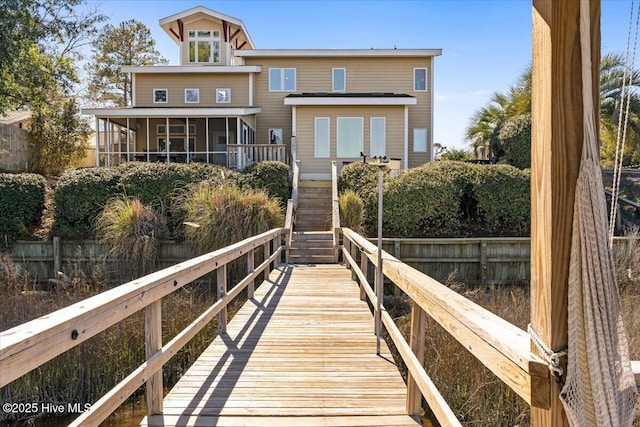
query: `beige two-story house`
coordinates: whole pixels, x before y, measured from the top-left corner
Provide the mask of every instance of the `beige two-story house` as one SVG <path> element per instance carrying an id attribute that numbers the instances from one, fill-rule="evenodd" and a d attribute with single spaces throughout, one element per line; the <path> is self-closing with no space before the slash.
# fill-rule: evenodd
<path id="1" fill-rule="evenodd" d="M 396 159 L 402 168 L 409 168 L 433 160 L 433 80 L 434 58 L 442 54 L 440 49 L 257 49 L 242 20 L 199 6 L 160 20 L 160 25 L 180 48 L 181 64 L 173 66 L 123 67 L 123 71 L 131 73 L 134 91 L 130 108 L 90 108 L 82 112 L 96 116 L 97 165 L 111 165 L 129 161 L 205 162 L 237 168 L 262 160 L 301 161 L 302 176 L 311 179 L 328 179 L 332 159 L 340 165 L 376 156 Z"/>

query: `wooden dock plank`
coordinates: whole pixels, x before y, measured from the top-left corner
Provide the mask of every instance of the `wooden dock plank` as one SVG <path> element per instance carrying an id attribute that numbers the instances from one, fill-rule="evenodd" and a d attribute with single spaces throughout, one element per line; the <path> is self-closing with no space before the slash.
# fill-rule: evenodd
<path id="1" fill-rule="evenodd" d="M 163 414 L 146 417 L 141 426 L 197 426 L 214 425 L 223 427 L 248 426 L 348 426 L 420 426 L 406 412 L 406 388 L 386 344 L 382 343 L 381 355 L 377 357 L 372 315 L 366 303 L 360 300 L 360 292 L 349 271 L 337 264 L 282 266 L 271 272 L 269 279 L 256 289 L 254 297 L 247 302 L 227 325 L 226 333 L 216 338 L 163 400 Z"/>

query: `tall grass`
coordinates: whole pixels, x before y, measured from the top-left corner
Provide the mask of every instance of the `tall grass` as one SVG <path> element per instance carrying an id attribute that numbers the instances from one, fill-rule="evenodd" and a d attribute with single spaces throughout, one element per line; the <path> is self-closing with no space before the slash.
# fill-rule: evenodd
<path id="1" fill-rule="evenodd" d="M 346 190 L 339 196 L 339 203 L 340 225 L 351 229 L 360 234 L 363 234 L 364 230 L 363 226 L 365 218 L 364 203 L 362 199 L 358 194 L 351 190 Z"/>
<path id="2" fill-rule="evenodd" d="M 203 182 L 192 187 L 183 198 L 182 205 L 186 225 L 185 234 L 198 253 L 204 253 L 212 251 L 267 231 L 273 228 L 284 226 L 284 217 L 277 199 L 269 197 L 263 190 L 241 189 L 231 186 L 218 186 Z"/>
<path id="3" fill-rule="evenodd" d="M 168 235 L 166 218 L 152 207 L 144 205 L 138 200 L 124 197 L 115 199 L 109 202 L 98 217 L 96 221 L 95 227 L 100 243 L 109 248 L 108 256 L 128 260 L 132 268 L 132 277 L 137 277 L 152 272 L 157 263 L 159 243 Z"/>
<path id="4" fill-rule="evenodd" d="M 145 358 L 143 313 L 139 312 L 75 347 L 4 387 L 0 389 L 0 402 L 61 403 L 88 403 L 96 401 L 143 362 Z M 53 292 L 35 292 L 36 284 L 29 280 L 25 272 L 16 266 L 6 254 L 0 254 L 0 330 L 3 331 L 57 310 L 106 290 L 108 285 L 90 271 L 82 271 L 77 268 L 68 273 L 70 286 Z M 163 324 L 163 342 L 167 342 L 192 321 L 216 300 L 215 292 L 205 286 L 190 284 L 162 299 Z M 165 386 L 172 386 L 215 337 L 216 324 L 214 320 L 165 365 L 163 370 Z M 31 414 L 13 415 L 0 412 L 0 423 L 14 421 L 18 418 L 43 414 Z M 230 307 L 230 314 L 234 313 L 240 305 L 240 300 Z M 141 393 L 140 389 L 134 396 L 135 401 Z M 47 425 L 48 421 L 39 421 L 39 425 Z"/>

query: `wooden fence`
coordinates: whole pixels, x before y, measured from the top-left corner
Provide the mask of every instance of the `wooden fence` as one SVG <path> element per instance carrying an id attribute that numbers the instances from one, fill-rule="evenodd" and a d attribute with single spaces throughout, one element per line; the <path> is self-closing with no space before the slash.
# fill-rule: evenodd
<path id="1" fill-rule="evenodd" d="M 436 280 L 445 282 L 448 278 L 464 283 L 501 284 L 529 283 L 530 277 L 530 238 L 450 238 L 414 239 L 388 238 L 383 239 L 383 250 Z M 18 241 L 12 246 L 11 251 L 14 261 L 24 268 L 37 280 L 42 281 L 55 277 L 55 271 L 62 271 L 67 273 L 76 269 L 89 272 L 104 259 L 105 249 L 95 241 L 67 241 L 56 238 L 52 241 Z M 195 255 L 187 243 L 163 242 L 158 250 L 159 268 L 165 268 L 191 258 Z M 107 260 L 100 266 L 105 268 L 111 281 L 121 281 L 128 278 L 119 273 L 128 274 L 128 263 L 116 260 Z M 630 238 L 616 237 L 613 244 L 617 247 L 630 241 Z"/>
<path id="2" fill-rule="evenodd" d="M 30 134 L 26 130 L 8 125 L 0 124 L 0 170 L 10 172 L 23 172 L 28 169 Z"/>

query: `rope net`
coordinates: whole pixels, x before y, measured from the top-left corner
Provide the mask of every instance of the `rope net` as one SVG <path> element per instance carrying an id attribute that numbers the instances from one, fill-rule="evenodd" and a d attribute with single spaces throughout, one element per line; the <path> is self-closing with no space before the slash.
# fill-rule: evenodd
<path id="1" fill-rule="evenodd" d="M 608 246 L 608 229 L 605 198 L 599 159 L 592 88 L 589 0 L 581 0 L 580 22 L 582 63 L 584 139 L 574 207 L 573 233 L 569 277 L 568 304 L 568 355 L 567 378 L 561 393 L 561 398 L 571 426 L 619 427 L 632 425 L 635 412 L 635 397 L 637 393 L 634 376 L 631 367 L 628 342 L 622 319 L 620 299 L 614 272 L 613 258 Z"/>

